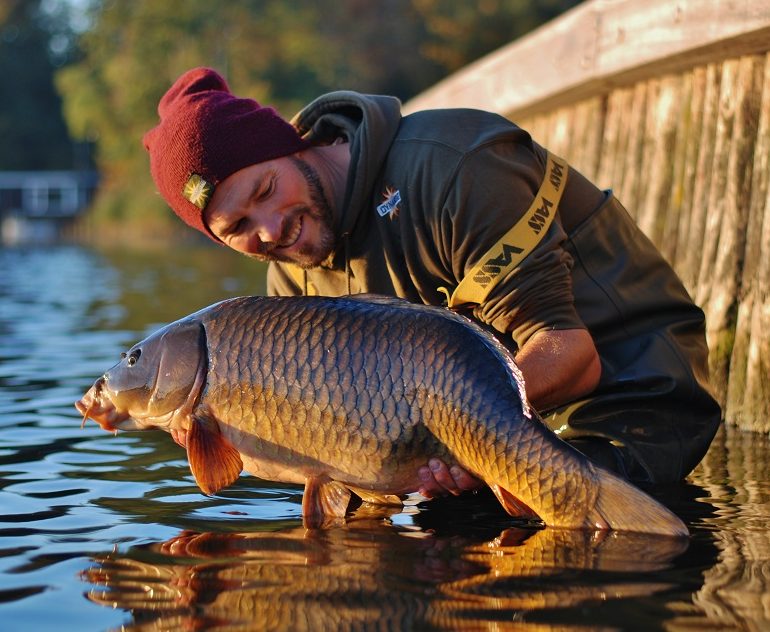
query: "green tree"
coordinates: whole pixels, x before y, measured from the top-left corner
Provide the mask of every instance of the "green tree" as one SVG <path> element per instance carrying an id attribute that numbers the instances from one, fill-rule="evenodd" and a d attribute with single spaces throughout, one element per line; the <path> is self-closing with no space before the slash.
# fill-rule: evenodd
<path id="1" fill-rule="evenodd" d="M 478 3 L 454 0 L 237 0 L 216 3 L 207 0 L 91 0 L 91 29 L 80 37 L 81 59 L 60 71 L 57 84 L 65 98 L 65 112 L 72 132 L 80 138 L 95 140 L 102 184 L 92 217 L 110 221 L 131 219 L 156 234 L 165 229 L 175 230 L 179 226 L 154 191 L 141 138 L 157 121 L 156 104 L 166 89 L 183 71 L 198 65 L 212 66 L 225 75 L 233 91 L 272 105 L 286 117 L 291 117 L 302 105 L 323 92 L 342 89 L 393 94 L 406 100 L 465 63 L 514 39 L 518 34 L 574 3 L 569 0 L 482 0 Z"/>
<path id="2" fill-rule="evenodd" d="M 428 35 L 420 48 L 423 55 L 441 65 L 447 75 L 454 72 L 476 59 L 524 35 L 580 3 L 580 0 L 480 0 L 471 3 L 460 0 L 412 0 L 415 9 L 423 21 Z"/>
<path id="3" fill-rule="evenodd" d="M 71 139 L 62 114 L 60 97 L 54 86 L 53 76 L 55 69 L 50 45 L 52 34 L 46 27 L 46 17 L 41 11 L 39 2 L 35 0 L 4 0 L 0 7 L 0 75 L 4 79 L 0 107 L 0 170 L 68 169 L 73 167 L 75 158 Z"/>
<path id="4" fill-rule="evenodd" d="M 244 1 L 213 4 L 210 0 L 139 0 L 95 3 L 91 7 L 93 28 L 81 36 L 80 45 L 84 54 L 80 61 L 59 71 L 58 85 L 65 97 L 65 110 L 72 132 L 80 138 L 93 139 L 97 145 L 97 160 L 103 181 L 93 209 L 96 221 L 122 221 L 128 218 L 143 225 L 148 233 L 176 228 L 162 200 L 154 192 L 141 139 L 144 133 L 157 123 L 156 105 L 163 93 L 180 73 L 197 65 L 212 66 L 224 73 L 235 91 L 272 104 L 288 117 L 312 91 L 319 91 L 323 84 L 317 77 L 325 71 L 326 62 L 313 59 L 322 48 L 303 3 Z M 291 87 L 281 96 L 274 92 L 273 83 Z M 306 88 L 300 92 L 292 87 L 299 83 Z"/>

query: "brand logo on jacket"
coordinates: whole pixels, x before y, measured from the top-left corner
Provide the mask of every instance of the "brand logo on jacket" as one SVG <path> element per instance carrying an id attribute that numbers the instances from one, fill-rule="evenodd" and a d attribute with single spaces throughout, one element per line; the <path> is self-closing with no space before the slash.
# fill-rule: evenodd
<path id="1" fill-rule="evenodd" d="M 389 186 L 384 191 L 383 196 L 385 201 L 376 207 L 378 214 L 382 217 L 389 216 L 391 220 L 396 218 L 400 209 L 401 199 L 401 195 L 399 190 Z"/>

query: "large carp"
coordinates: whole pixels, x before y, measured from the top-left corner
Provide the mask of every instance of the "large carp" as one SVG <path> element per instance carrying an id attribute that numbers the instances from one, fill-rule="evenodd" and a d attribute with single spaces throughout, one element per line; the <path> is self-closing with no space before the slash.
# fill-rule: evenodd
<path id="1" fill-rule="evenodd" d="M 551 527 L 607 529 L 678 535 L 688 531 L 676 516 L 639 489 L 595 465 L 549 430 L 527 403 L 523 381 L 510 353 L 490 334 L 467 319 L 448 310 L 382 297 L 243 297 L 222 301 L 166 326 L 130 348 L 75 405 L 85 419 L 92 418 L 108 431 L 162 428 L 186 449 L 192 473 L 203 493 L 212 494 L 234 482 L 244 469 L 260 478 L 304 485 L 302 516 L 311 527 L 345 515 L 352 492 L 369 502 L 396 504 L 420 487 L 417 469 L 433 457 L 458 464 L 487 483 L 510 515 L 536 517 Z"/>

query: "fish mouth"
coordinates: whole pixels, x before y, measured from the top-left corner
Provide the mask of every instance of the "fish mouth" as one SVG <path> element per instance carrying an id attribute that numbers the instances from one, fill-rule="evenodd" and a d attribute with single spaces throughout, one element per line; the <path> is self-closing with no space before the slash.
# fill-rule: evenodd
<path id="1" fill-rule="evenodd" d="M 75 403 L 75 407 L 83 417 L 81 427 L 84 427 L 89 418 L 96 422 L 102 429 L 111 432 L 116 432 L 121 429 L 122 423 L 131 417 L 127 412 L 118 410 L 109 398 L 105 396 L 104 387 L 105 380 L 101 376 L 84 396 Z"/>

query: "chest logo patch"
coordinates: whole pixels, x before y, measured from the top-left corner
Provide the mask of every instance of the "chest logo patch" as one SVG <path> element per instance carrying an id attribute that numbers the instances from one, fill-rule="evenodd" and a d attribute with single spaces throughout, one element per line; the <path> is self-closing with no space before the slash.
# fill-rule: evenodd
<path id="1" fill-rule="evenodd" d="M 401 203 L 401 195 L 399 190 L 388 186 L 383 193 L 384 201 L 376 207 L 378 214 L 382 217 L 388 216 L 392 219 L 395 219 L 398 215 Z"/>

